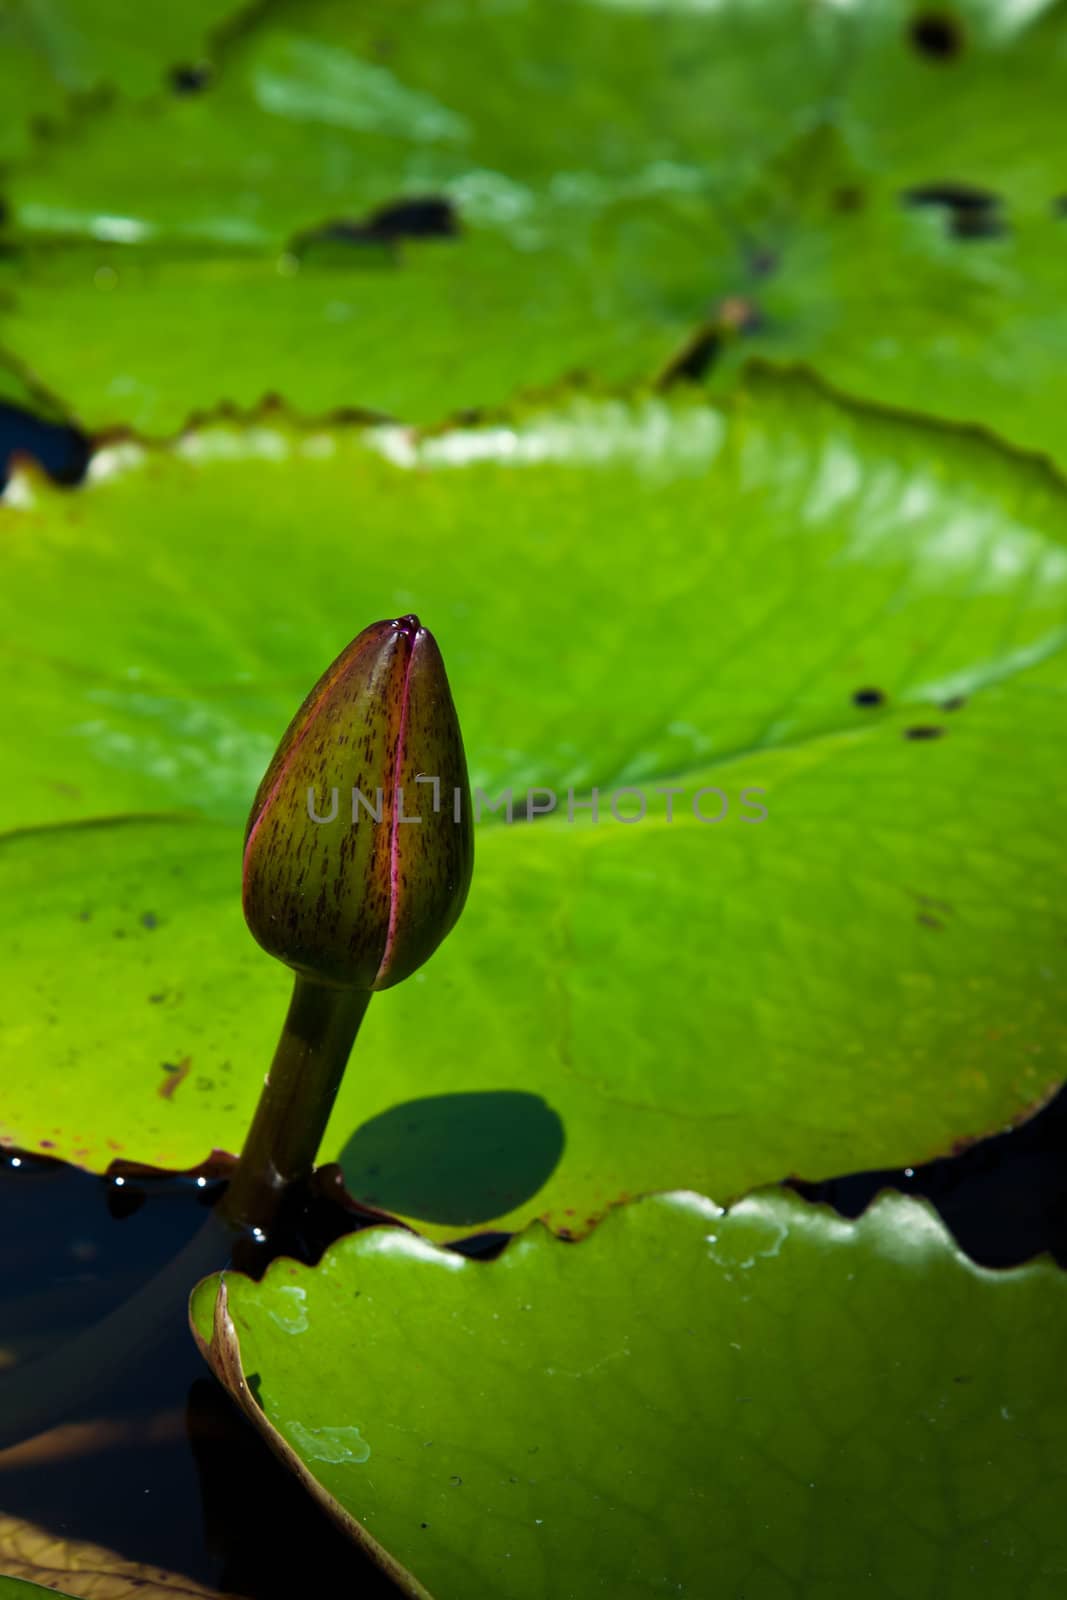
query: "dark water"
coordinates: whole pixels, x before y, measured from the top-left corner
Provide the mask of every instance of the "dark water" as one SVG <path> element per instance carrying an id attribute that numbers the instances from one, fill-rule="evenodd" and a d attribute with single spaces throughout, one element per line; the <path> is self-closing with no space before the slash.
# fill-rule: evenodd
<path id="1" fill-rule="evenodd" d="M 57 483 L 72 486 L 80 482 L 86 471 L 91 452 L 90 442 L 78 429 L 65 423 L 46 421 L 5 402 L 0 402 L 0 491 L 6 484 L 13 458 L 24 456 L 36 462 Z"/>
<path id="2" fill-rule="evenodd" d="M 974 1143 L 954 1156 L 938 1159 L 913 1169 L 860 1172 L 813 1184 L 792 1180 L 790 1185 L 806 1198 L 831 1204 L 845 1217 L 857 1217 L 883 1188 L 891 1188 L 930 1199 L 961 1248 L 978 1264 L 992 1268 L 1012 1267 L 1047 1252 L 1063 1267 L 1067 1267 L 1067 1086 L 1039 1112 L 1023 1125 Z"/>
<path id="3" fill-rule="evenodd" d="M 278 1462 L 208 1370 L 180 1316 L 165 1344 L 134 1362 L 113 1381 L 62 1413 L 65 1436 L 52 1435 L 56 1455 L 25 1459 L 25 1446 L 0 1451 L 0 1509 L 68 1538 L 104 1545 L 130 1560 L 157 1565 L 255 1600 L 279 1600 L 315 1590 L 357 1596 L 395 1596 L 396 1590 L 340 1533 Z M 0 1346 L 6 1362 L 36 1357 L 69 1341 L 142 1285 L 200 1230 L 219 1187 L 185 1178 L 111 1182 L 29 1156 L 0 1157 Z M 76 1425 L 96 1425 L 77 1435 Z"/>

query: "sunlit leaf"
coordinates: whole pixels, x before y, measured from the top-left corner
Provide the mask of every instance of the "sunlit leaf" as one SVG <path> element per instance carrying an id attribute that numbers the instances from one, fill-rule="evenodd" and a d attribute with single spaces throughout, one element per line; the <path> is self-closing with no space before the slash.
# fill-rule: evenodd
<path id="1" fill-rule="evenodd" d="M 1047 204 L 1036 217 L 1021 214 L 1008 203 L 953 183 L 882 193 L 850 158 L 836 135 L 824 128 L 800 140 L 766 171 L 744 202 L 743 247 L 726 250 L 714 265 L 712 336 L 706 324 L 676 359 L 682 370 L 696 359 L 713 393 L 729 390 L 741 364 L 755 354 L 779 362 L 805 361 L 848 394 L 962 423 L 980 423 L 1020 447 L 1043 452 L 1067 465 L 1062 418 L 1067 402 L 1067 222 Z M 945 168 L 927 167 L 928 180 Z"/>
<path id="2" fill-rule="evenodd" d="M 659 374 L 715 317 L 722 300 L 750 299 L 757 347 L 806 357 L 857 394 L 994 426 L 1026 447 L 1058 449 L 1064 344 L 1059 106 L 1067 83 L 1067 30 L 1061 9 L 1040 3 L 1008 8 L 977 0 L 945 10 L 893 0 L 846 8 L 826 0 L 728 0 L 722 5 L 569 3 L 361 5 L 319 0 L 274 7 L 231 33 L 218 75 L 199 92 L 121 105 L 39 150 L 9 183 L 11 234 L 22 245 L 6 265 L 2 346 L 91 431 L 127 424 L 157 436 L 175 432 L 193 412 L 282 393 L 303 416 L 348 406 L 422 421 L 496 403 L 579 370 L 609 384 Z M 783 158 L 834 127 L 852 173 L 818 193 L 818 216 L 796 202 L 819 175 Z M 941 191 L 961 194 L 966 232 L 929 209 Z"/>
<path id="3" fill-rule="evenodd" d="M 196 409 L 219 403 L 250 410 L 269 395 L 282 394 L 308 419 L 350 407 L 374 414 L 432 417 L 506 396 L 513 384 L 546 388 L 572 369 L 585 369 L 605 384 L 664 367 L 708 297 L 678 300 L 681 281 L 689 270 L 675 252 L 685 229 L 676 215 L 654 203 L 609 214 L 600 243 L 616 262 L 617 282 L 605 284 L 599 254 L 590 251 L 590 224 L 553 254 L 523 250 L 491 232 L 405 243 L 396 253 L 373 250 L 365 261 L 280 261 L 251 254 L 192 258 L 103 246 L 33 253 L 8 266 L 6 282 L 13 309 L 0 323 L 0 339 L 48 389 L 63 395 L 76 421 L 94 432 L 129 422 L 155 437 L 176 434 Z M 68 337 L 72 321 L 80 328 L 76 347 Z M 220 346 L 229 352 L 223 367 L 215 359 Z"/>
<path id="4" fill-rule="evenodd" d="M 438 1600 L 489 1594 L 508 1600 L 603 1592 L 627 1600 L 668 1593 L 843 1600 L 858 1593 L 995 1597 L 1016 1593 L 1057 1600 L 1067 1555 L 1062 1506 L 1063 1361 L 1067 1352 L 1067 1281 L 1050 1262 L 998 1274 L 973 1267 L 923 1204 L 889 1195 L 854 1224 L 780 1192 L 752 1196 L 726 1214 L 694 1194 L 669 1195 L 620 1209 L 583 1243 L 568 1248 L 534 1225 L 491 1264 L 466 1261 L 398 1231 L 373 1230 L 333 1245 L 317 1269 L 280 1258 L 260 1284 L 234 1274 L 206 1280 L 192 1296 L 192 1323 L 216 1371 L 264 1436 L 353 1537 L 385 1549 Z"/>
<path id="5" fill-rule="evenodd" d="M 445 7 L 423 1 L 400 9 L 384 0 L 353 7 L 340 0 L 300 0 L 277 6 L 234 39 L 217 82 L 205 95 L 164 99 L 93 122 L 76 141 L 45 153 L 11 184 L 12 222 L 26 232 L 115 239 L 281 246 L 302 230 L 409 195 L 447 193 L 467 223 L 497 231 L 528 249 L 614 200 L 706 189 L 709 162 L 721 172 L 755 169 L 761 157 L 806 125 L 813 96 L 831 93 L 843 43 L 834 10 L 791 0 L 759 7 L 733 0 L 709 10 L 671 3 L 629 7 L 569 0 L 560 9 L 527 3 L 503 8 L 481 0 Z M 751 94 L 758 81 L 776 96 L 772 106 Z"/>
<path id="6" fill-rule="evenodd" d="M 368 620 L 417 610 L 442 643 L 476 786 L 490 798 L 554 788 L 561 809 L 521 827 L 487 811 L 476 829 L 475 881 L 462 923 L 425 970 L 372 1004 L 322 1150 L 343 1162 L 352 1192 L 447 1235 L 542 1215 L 576 1232 L 619 1196 L 682 1183 L 731 1196 L 758 1182 L 914 1162 L 1009 1120 L 1044 1097 L 1064 1075 L 1059 999 L 1067 972 L 1064 900 L 1054 887 L 1065 813 L 1061 766 L 1067 608 L 1067 499 L 1058 481 L 976 439 L 849 413 L 806 384 L 763 381 L 720 410 L 693 399 L 631 406 L 592 404 L 428 439 L 268 424 L 193 434 L 170 451 L 104 451 L 86 490 L 65 495 L 23 478 L 0 526 L 2 632 L 8 657 L 0 850 L 6 999 L 1 1018 L 3 1134 L 99 1171 L 116 1156 L 180 1168 L 241 1145 L 286 1006 L 287 974 L 258 950 L 242 924 L 238 893 L 242 822 L 277 739 L 320 670 Z M 645 821 L 616 822 L 610 796 L 624 785 L 644 790 Z M 601 821 L 566 806 L 599 788 Z M 664 784 L 681 790 L 668 823 Z"/>
<path id="7" fill-rule="evenodd" d="M 26 157 L 43 138 L 53 137 L 69 122 L 77 100 L 117 92 L 140 98 L 169 86 L 179 92 L 190 86 L 198 75 L 208 78 L 213 42 L 224 25 L 239 18 L 243 8 L 239 0 L 192 0 L 179 6 L 130 7 L 121 0 L 51 0 L 46 6 L 30 0 L 6 0 L 0 12 L 0 89 L 3 93 L 4 115 L 0 136 L 0 158 Z"/>

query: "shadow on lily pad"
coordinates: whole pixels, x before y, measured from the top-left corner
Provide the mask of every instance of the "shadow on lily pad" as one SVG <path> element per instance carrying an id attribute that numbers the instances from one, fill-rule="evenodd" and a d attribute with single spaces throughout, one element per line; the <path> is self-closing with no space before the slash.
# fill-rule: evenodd
<path id="1" fill-rule="evenodd" d="M 393 1107 L 360 1126 L 347 1142 L 339 1158 L 348 1191 L 355 1199 L 418 1220 L 469 1227 L 500 1216 L 528 1200 L 541 1188 L 558 1163 L 565 1142 L 561 1118 L 541 1097 L 522 1091 L 486 1091 L 420 1098 Z"/>

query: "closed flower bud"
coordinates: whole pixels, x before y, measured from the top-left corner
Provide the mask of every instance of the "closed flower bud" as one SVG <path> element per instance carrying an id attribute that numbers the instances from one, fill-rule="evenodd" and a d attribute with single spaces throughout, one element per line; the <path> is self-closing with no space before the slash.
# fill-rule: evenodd
<path id="1" fill-rule="evenodd" d="M 412 615 L 368 626 L 343 652 L 315 686 L 290 725 L 260 785 L 250 815 L 244 848 L 243 901 L 246 919 L 258 943 L 297 972 L 327 985 L 379 990 L 401 981 L 425 962 L 457 921 L 468 891 L 473 863 L 471 812 L 466 766 L 459 726 L 440 652 L 432 635 Z"/>

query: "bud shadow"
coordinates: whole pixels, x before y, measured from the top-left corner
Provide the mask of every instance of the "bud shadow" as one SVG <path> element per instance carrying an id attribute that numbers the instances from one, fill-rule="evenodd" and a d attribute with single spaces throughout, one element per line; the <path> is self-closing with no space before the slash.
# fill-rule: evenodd
<path id="1" fill-rule="evenodd" d="M 485 1091 L 426 1097 L 405 1102 L 376 1116 L 355 1130 L 339 1156 L 348 1192 L 356 1200 L 415 1219 L 460 1226 L 476 1225 L 507 1213 L 537 1193 L 558 1163 L 566 1140 L 561 1118 L 541 1097 L 522 1091 Z"/>

